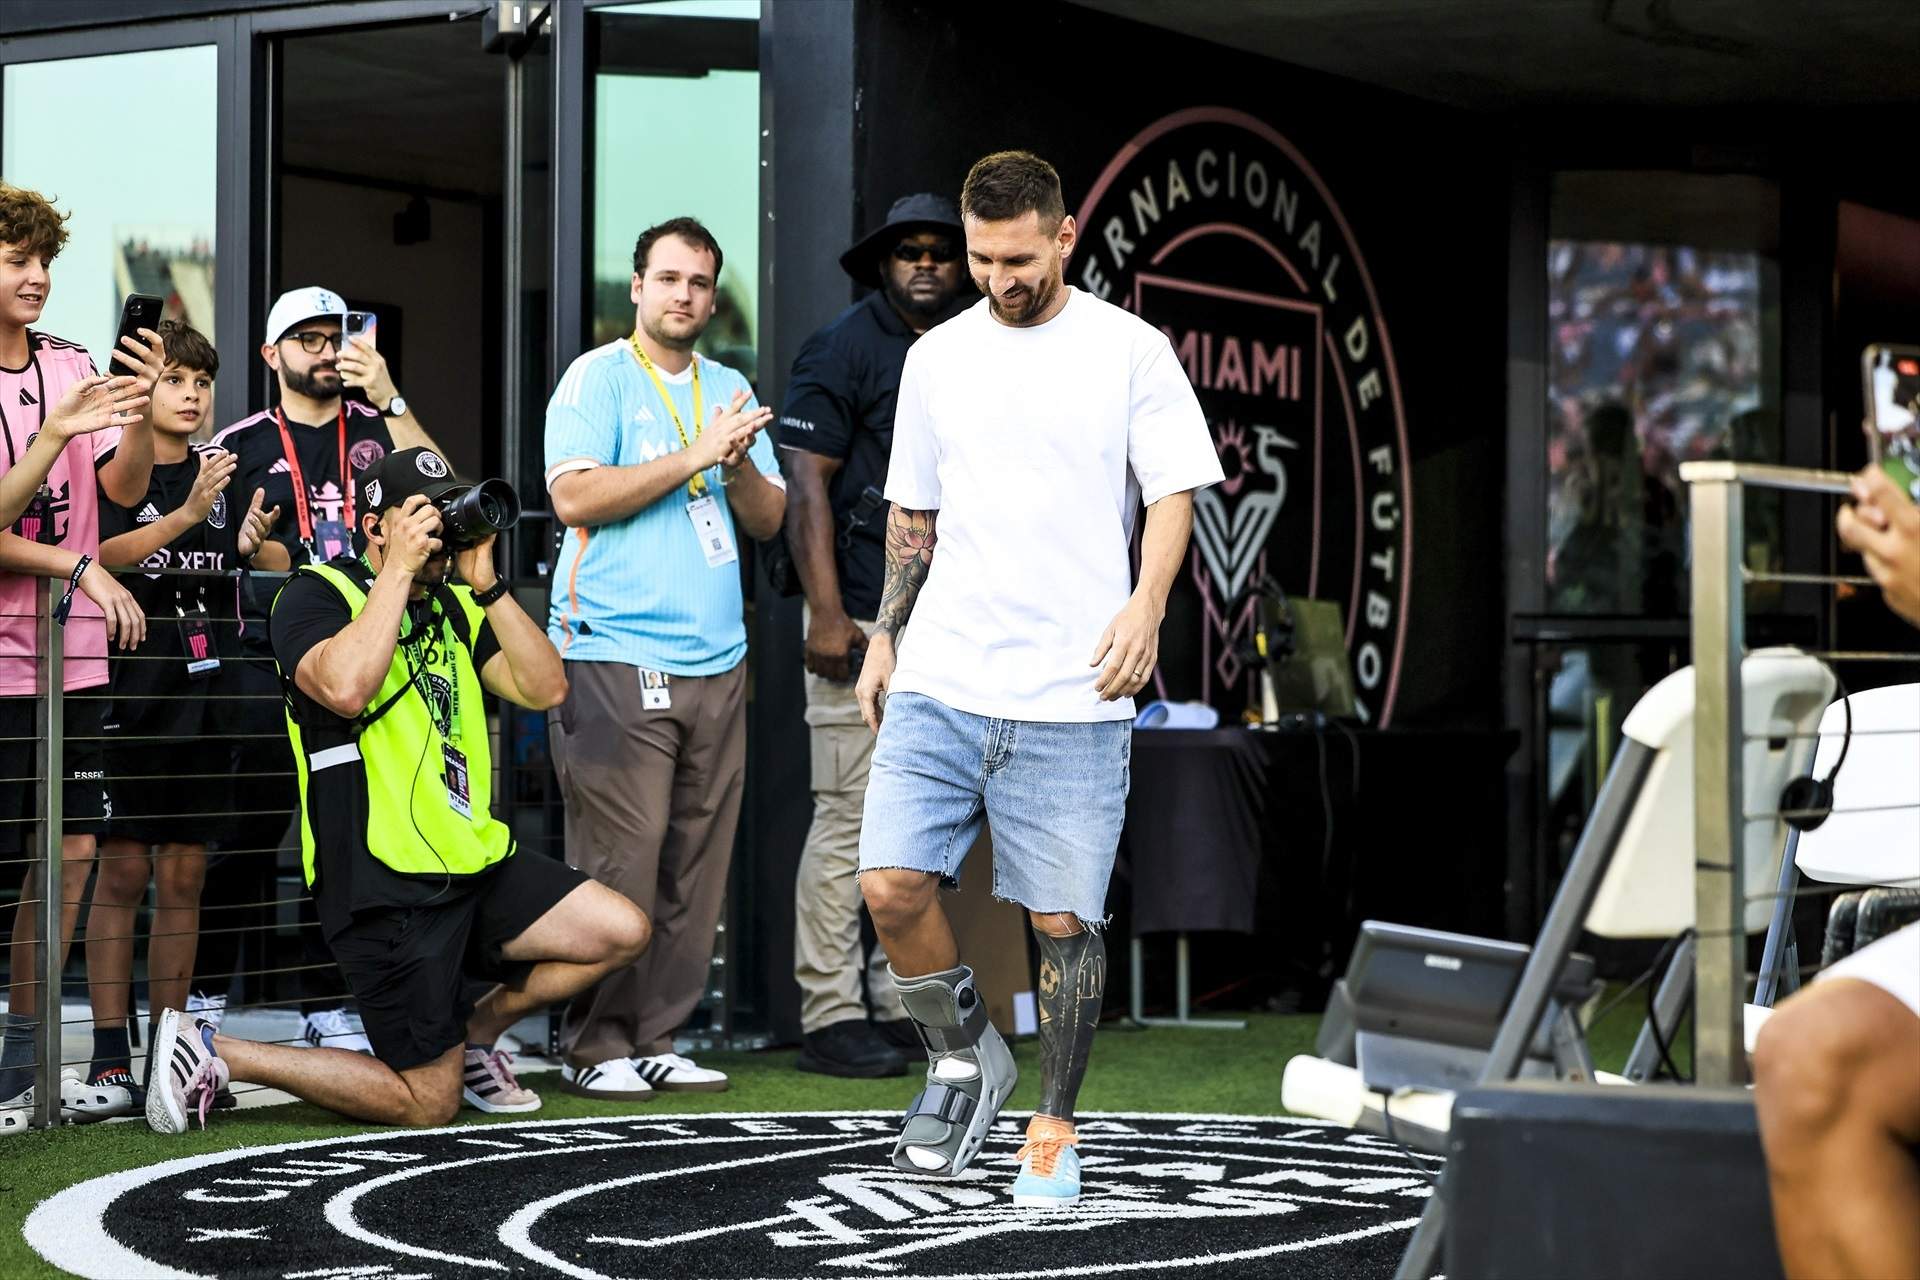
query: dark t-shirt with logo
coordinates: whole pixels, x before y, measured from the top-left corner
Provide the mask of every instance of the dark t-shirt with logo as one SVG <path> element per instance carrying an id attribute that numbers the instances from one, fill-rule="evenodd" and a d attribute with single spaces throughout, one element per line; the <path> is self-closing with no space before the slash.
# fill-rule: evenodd
<path id="1" fill-rule="evenodd" d="M 238 565 L 238 535 L 247 507 L 236 503 L 233 484 L 215 498 L 207 517 L 141 561 L 147 573 L 119 575 L 149 620 L 146 638 L 134 652 L 110 651 L 109 702 L 104 720 L 107 733 L 183 739 L 228 731 L 230 664 L 239 657 L 236 579 L 177 575 L 166 570 L 188 570 L 230 574 Z M 180 463 L 154 463 L 147 493 L 131 508 L 100 496 L 100 543 L 165 518 L 185 503 L 199 474 L 199 446 Z"/>
<path id="2" fill-rule="evenodd" d="M 877 292 L 849 308 L 806 340 L 797 356 L 776 428 L 777 444 L 842 460 L 843 464 L 828 483 L 828 498 L 836 532 L 835 553 L 843 606 L 850 617 L 869 620 L 877 614 L 883 581 L 886 510 L 884 502 L 871 501 L 861 510 L 862 495 L 869 489 L 885 490 L 897 394 L 906 355 L 916 336 Z"/>
<path id="3" fill-rule="evenodd" d="M 321 545 L 329 526 L 350 537 L 352 552 L 364 551 L 366 545 L 357 527 L 362 508 L 358 496 L 358 476 L 394 447 L 385 419 L 370 404 L 345 399 L 348 484 L 343 491 L 338 420 L 316 425 L 287 421 L 307 493 L 315 543 L 311 554 L 301 532 L 291 473 L 276 415 L 269 409 L 218 432 L 211 443 L 235 453 L 238 465 L 230 489 L 243 512 L 255 489 L 264 489 L 263 509 L 281 509 L 272 537 L 287 547 L 293 565 L 326 560 L 343 547 Z M 271 654 L 265 619 L 279 580 L 251 584 L 243 594 L 246 620 L 244 639 L 248 652 L 262 657 Z M 354 519 L 347 519 L 350 500 Z"/>

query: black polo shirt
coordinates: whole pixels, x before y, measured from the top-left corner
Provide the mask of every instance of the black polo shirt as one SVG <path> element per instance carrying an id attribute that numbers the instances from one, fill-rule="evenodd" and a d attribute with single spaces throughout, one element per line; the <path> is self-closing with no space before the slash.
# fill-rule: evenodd
<path id="1" fill-rule="evenodd" d="M 890 455 L 896 399 L 907 351 L 916 337 L 881 294 L 876 292 L 849 308 L 807 339 L 796 358 L 777 426 L 776 444 L 844 460 L 829 484 L 828 496 L 837 534 L 869 485 L 884 491 Z M 836 536 L 836 560 L 844 609 L 851 618 L 872 619 L 878 611 L 883 579 L 883 549 L 886 512 L 883 503 L 852 533 L 847 546 Z"/>

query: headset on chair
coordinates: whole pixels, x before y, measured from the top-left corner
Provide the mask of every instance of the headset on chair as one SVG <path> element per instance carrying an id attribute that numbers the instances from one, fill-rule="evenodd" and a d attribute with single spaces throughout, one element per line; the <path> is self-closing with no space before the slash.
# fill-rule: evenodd
<path id="1" fill-rule="evenodd" d="M 1839 755 L 1823 780 L 1810 773 L 1790 780 L 1783 789 L 1778 806 L 1784 821 L 1795 830 L 1804 833 L 1819 828 L 1831 814 L 1834 802 L 1834 781 L 1847 760 L 1853 728 L 1849 693 L 1837 670 L 1828 664 L 1828 670 L 1833 676 L 1844 713 L 1843 736 Z"/>

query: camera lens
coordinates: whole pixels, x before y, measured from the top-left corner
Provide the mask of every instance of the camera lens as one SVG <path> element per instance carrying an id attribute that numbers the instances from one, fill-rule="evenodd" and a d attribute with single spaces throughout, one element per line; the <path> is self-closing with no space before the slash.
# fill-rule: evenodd
<path id="1" fill-rule="evenodd" d="M 475 546 L 491 535 L 513 527 L 521 515 L 521 505 L 514 490 L 504 479 L 492 478 L 470 487 L 447 494 L 436 504 L 441 512 L 449 544 L 455 547 Z"/>

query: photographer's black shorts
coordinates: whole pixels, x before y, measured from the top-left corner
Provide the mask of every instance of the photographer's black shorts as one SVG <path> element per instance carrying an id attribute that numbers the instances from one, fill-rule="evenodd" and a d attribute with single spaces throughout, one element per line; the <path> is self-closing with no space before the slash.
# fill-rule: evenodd
<path id="1" fill-rule="evenodd" d="M 533 967 L 531 963 L 504 960 L 500 950 L 589 878 L 557 860 L 520 851 L 495 866 L 482 881 L 451 901 L 359 911 L 328 943 L 359 1007 L 365 1031 L 379 1060 L 399 1072 L 423 1065 L 466 1043 L 466 1025 L 473 1006 L 468 996 L 469 980 L 514 983 Z"/>

